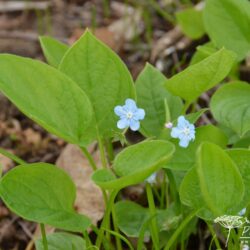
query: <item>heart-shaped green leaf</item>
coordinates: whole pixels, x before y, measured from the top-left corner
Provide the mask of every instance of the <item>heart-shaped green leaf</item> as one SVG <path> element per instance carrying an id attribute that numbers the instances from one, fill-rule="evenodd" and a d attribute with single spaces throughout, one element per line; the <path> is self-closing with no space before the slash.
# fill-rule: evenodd
<path id="1" fill-rule="evenodd" d="M 86 250 L 86 245 L 84 240 L 80 237 L 79 236 L 67 233 L 59 232 L 61 233 L 55 233 L 47 235 L 48 249 L 49 250 Z M 35 242 L 36 250 L 44 250 L 42 239 L 38 240 Z"/>
<path id="2" fill-rule="evenodd" d="M 230 128 L 234 131 L 241 137 L 250 130 L 250 85 L 244 82 L 237 81 L 232 83 L 227 84 L 220 88 L 213 96 L 211 102 L 211 110 L 213 115 L 218 122 L 225 126 Z"/>
<path id="3" fill-rule="evenodd" d="M 169 162 L 167 163 L 166 168 L 170 168 L 176 170 L 188 170 L 194 166 L 196 161 L 196 151 L 200 144 L 205 141 L 212 142 L 218 145 L 223 148 L 225 148 L 227 144 L 227 138 L 225 134 L 218 128 L 212 125 L 205 125 L 207 126 L 198 127 L 196 130 L 195 142 L 190 142 L 189 146 L 187 148 L 183 148 L 178 145 L 178 141 L 179 140 L 175 139 L 172 140 L 176 147 L 176 150 L 173 156 Z"/>
<path id="4" fill-rule="evenodd" d="M 217 52 L 206 58 L 198 63 L 190 66 L 186 69 L 166 81 L 165 86 L 170 92 L 177 96 L 181 97 L 185 100 L 189 102 L 193 101 L 197 98 L 204 92 L 208 90 L 213 87 L 221 81 L 227 76 L 231 69 L 235 60 L 235 54 L 232 52 L 223 48 Z"/>
<path id="5" fill-rule="evenodd" d="M 62 43 L 57 40 L 50 37 L 45 36 L 41 36 L 43 37 L 40 37 L 40 43 L 44 54 L 47 60 L 50 65 L 55 67 L 56 68 L 58 67 L 64 55 L 69 48 L 66 44 Z"/>
<path id="6" fill-rule="evenodd" d="M 86 94 L 71 80 L 65 75 L 53 68 L 43 63 L 33 60 L 11 55 L 2 54 L 0 57 L 0 89 L 22 112 L 42 126 L 50 132 L 72 143 L 85 146 L 89 141 L 86 140 L 86 130 L 90 125 L 93 113 L 91 104 Z"/>
<path id="7" fill-rule="evenodd" d="M 94 111 L 95 118 L 93 126 L 96 130 L 96 135 L 110 136 L 114 135 L 114 131 L 118 131 L 117 125 L 118 117 L 115 115 L 114 110 L 115 106 L 119 105 L 123 105 L 126 99 L 129 98 L 135 99 L 135 92 L 132 78 L 126 66 L 114 52 L 101 42 L 94 37 L 88 30 L 66 53 L 59 67 L 59 69 L 70 77 L 85 91 L 92 103 Z M 88 134 L 91 136 L 92 132 Z"/>
<path id="8" fill-rule="evenodd" d="M 206 6 L 204 10 L 204 21 L 206 30 L 212 41 L 220 48 L 224 46 L 225 47 L 237 53 L 239 61 L 244 58 L 250 53 L 250 34 L 249 30 L 250 24 L 250 5 L 249 1 L 245 0 L 206 0 Z"/>
<path id="9" fill-rule="evenodd" d="M 33 164 L 21 165 L 8 172 L 0 181 L 0 195 L 4 202 L 13 212 L 27 220 L 50 225 L 62 229 L 75 232 L 82 232 L 90 226 L 91 222 L 86 216 L 78 214 L 74 211 L 73 206 L 76 196 L 76 189 L 74 184 L 68 175 L 62 170 L 54 165 L 43 163 L 35 163 Z"/>
<path id="10" fill-rule="evenodd" d="M 166 164 L 173 154 L 175 149 L 172 143 L 166 141 L 160 140 L 153 141 L 145 141 L 132 146 L 130 146 L 117 155 L 114 161 L 113 165 L 113 169 L 116 175 L 121 178 L 117 178 L 110 170 L 106 169 L 97 170 L 93 175 L 92 178 L 95 183 L 101 187 L 107 189 L 116 189 L 118 190 L 127 186 L 132 185 L 139 183 L 143 181 L 149 176 L 156 171 Z"/>
<path id="11" fill-rule="evenodd" d="M 153 136 L 158 137 L 162 132 L 164 128 L 164 124 L 169 121 L 176 119 L 181 113 L 182 107 L 182 100 L 178 97 L 174 96 L 165 89 L 164 84 L 166 80 L 165 76 L 159 71 L 150 64 L 146 64 L 145 69 L 141 72 L 136 81 L 136 86 L 138 105 L 139 107 L 144 109 L 146 114 L 145 118 L 141 123 L 141 130 L 142 134 L 148 137 L 152 137 Z"/>
<path id="12" fill-rule="evenodd" d="M 235 164 L 223 149 L 212 143 L 204 142 L 199 148 L 197 152 L 197 163 L 195 167 L 190 170 L 184 178 L 180 187 L 180 198 L 183 203 L 195 209 L 202 209 L 197 213 L 201 218 L 212 219 L 218 216 L 238 212 L 236 206 L 240 204 L 244 194 L 244 184 L 240 173 Z"/>

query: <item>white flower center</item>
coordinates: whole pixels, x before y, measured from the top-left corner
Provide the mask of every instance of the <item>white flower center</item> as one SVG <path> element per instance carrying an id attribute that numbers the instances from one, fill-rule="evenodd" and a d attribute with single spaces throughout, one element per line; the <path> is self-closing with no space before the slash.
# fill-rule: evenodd
<path id="1" fill-rule="evenodd" d="M 185 127 L 182 131 L 184 134 L 185 135 L 187 136 L 190 135 L 190 129 L 187 127 Z"/>
<path id="2" fill-rule="evenodd" d="M 133 117 L 133 113 L 129 111 L 129 113 L 128 111 L 126 115 L 128 119 L 131 119 Z"/>

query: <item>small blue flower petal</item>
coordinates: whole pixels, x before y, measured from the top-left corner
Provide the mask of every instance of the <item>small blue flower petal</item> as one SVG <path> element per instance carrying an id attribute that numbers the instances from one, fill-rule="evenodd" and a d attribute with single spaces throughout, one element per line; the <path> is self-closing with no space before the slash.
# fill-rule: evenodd
<path id="1" fill-rule="evenodd" d="M 145 116 L 145 112 L 144 109 L 137 109 L 137 110 L 134 114 L 133 119 L 138 120 L 143 120 Z"/>
<path id="2" fill-rule="evenodd" d="M 173 129 L 172 127 L 171 133 L 171 137 L 175 138 L 179 138 L 179 137 L 181 134 L 181 130 L 178 129 L 180 128 L 175 127 Z"/>
<path id="3" fill-rule="evenodd" d="M 132 119 L 131 118 L 130 124 L 131 125 L 129 125 L 131 130 L 134 131 L 135 131 L 139 130 L 140 126 L 140 125 L 139 121 Z"/>
<path id="4" fill-rule="evenodd" d="M 133 112 L 137 110 L 137 107 L 135 101 L 131 99 L 126 99 L 125 104 L 126 109 L 129 111 Z"/>
<path id="5" fill-rule="evenodd" d="M 121 116 L 125 114 L 125 112 L 122 106 L 116 106 L 114 109 L 114 111 L 117 116 Z"/>
<path id="6" fill-rule="evenodd" d="M 179 145 L 182 147 L 186 148 L 188 146 L 189 142 L 188 138 L 183 138 L 183 139 L 179 141 Z"/>
<path id="7" fill-rule="evenodd" d="M 126 119 L 122 119 L 117 122 L 117 126 L 119 129 L 123 129 L 129 127 L 129 121 Z"/>

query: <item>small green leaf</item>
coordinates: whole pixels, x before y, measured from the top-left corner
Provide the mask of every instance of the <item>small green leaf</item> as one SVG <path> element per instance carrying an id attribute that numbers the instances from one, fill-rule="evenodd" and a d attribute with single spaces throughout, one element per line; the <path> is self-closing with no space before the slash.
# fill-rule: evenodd
<path id="1" fill-rule="evenodd" d="M 231 149 L 227 151 L 228 154 L 237 166 L 240 172 L 244 182 L 245 187 L 245 191 L 244 196 L 241 203 L 239 204 L 238 205 L 239 211 L 245 207 L 250 203 L 250 150 L 244 149 Z"/>
<path id="2" fill-rule="evenodd" d="M 250 5 L 249 1 L 245 0 L 206 0 L 206 6 L 204 10 L 204 22 L 206 30 L 211 39 L 219 48 L 224 47 L 233 51 L 238 54 L 238 59 L 241 60 L 245 58 L 249 54 L 250 50 L 250 34 L 249 30 L 250 24 Z"/>
<path id="3" fill-rule="evenodd" d="M 145 208 L 136 203 L 129 201 L 120 201 L 116 203 L 114 208 L 118 226 L 121 231 L 130 237 L 139 237 L 140 232 L 146 223 L 152 219 L 148 208 Z M 174 205 L 171 205 L 170 207 L 164 210 L 157 210 L 156 218 L 159 231 L 168 231 L 176 228 L 182 216 L 177 215 L 176 209 Z M 149 234 L 148 227 L 145 233 Z"/>
<path id="4" fill-rule="evenodd" d="M 120 230 L 128 236 L 131 237 L 138 237 L 143 225 L 150 218 L 150 214 L 148 208 L 145 208 L 141 206 L 140 205 L 130 201 L 121 201 L 116 203 L 114 208 L 115 210 L 115 214 L 117 219 L 117 223 Z M 147 229 L 147 234 L 149 233 Z"/>
<path id="5" fill-rule="evenodd" d="M 138 77 L 136 81 L 136 86 L 138 105 L 139 107 L 144 109 L 146 114 L 144 119 L 141 123 L 141 130 L 142 134 L 148 137 L 152 137 L 153 136 L 158 137 L 162 132 L 165 123 L 177 118 L 181 114 L 182 106 L 182 100 L 178 97 L 174 96 L 165 89 L 164 84 L 166 80 L 165 76 L 159 71 L 151 65 L 147 63 L 145 67 Z M 169 117 L 167 117 L 167 113 Z"/>
<path id="6" fill-rule="evenodd" d="M 223 148 L 225 148 L 227 144 L 227 138 L 223 132 L 218 128 L 212 125 L 205 125 L 207 126 L 198 127 L 196 130 L 196 136 L 195 141 L 190 143 L 190 144 L 187 148 L 183 148 L 178 145 L 178 140 L 172 139 L 172 140 L 176 147 L 176 150 L 173 156 L 169 162 L 167 163 L 166 168 L 170 168 L 176 170 L 188 170 L 194 166 L 196 159 L 195 160 L 196 151 L 200 144 L 205 141 L 212 142 L 222 147 Z"/>
<path id="7" fill-rule="evenodd" d="M 213 96 L 211 100 L 211 110 L 214 117 L 219 122 L 223 125 L 232 129 L 241 137 L 250 130 L 250 85 L 244 82 L 237 81 L 232 83 L 227 84 L 220 88 Z"/>
<path id="8" fill-rule="evenodd" d="M 66 53 L 59 67 L 60 70 L 70 77 L 85 91 L 92 103 L 94 111 L 95 118 L 93 122 L 93 126 L 96 130 L 95 137 L 98 135 L 107 136 L 113 136 L 116 131 L 119 131 L 117 125 L 118 117 L 115 115 L 114 110 L 115 106 L 120 105 L 124 105 L 125 99 L 130 98 L 135 99 L 135 91 L 132 78 L 126 66 L 114 52 L 100 41 L 95 38 L 88 30 Z M 92 132 L 88 134 L 91 138 L 93 133 Z"/>
<path id="9" fill-rule="evenodd" d="M 47 60 L 50 65 L 56 68 L 58 67 L 64 55 L 69 48 L 66 44 L 62 43 L 59 41 L 53 38 L 47 36 L 43 36 L 41 37 L 40 38 L 40 43 L 44 54 Z"/>
<path id="10" fill-rule="evenodd" d="M 182 97 L 185 101 L 192 102 L 197 98 L 204 92 L 208 90 L 213 87 L 221 81 L 227 76 L 231 69 L 235 59 L 234 53 L 225 49 L 222 49 L 201 61 L 189 67 L 166 81 L 165 86 L 172 94 Z"/>
<path id="11" fill-rule="evenodd" d="M 84 240 L 80 237 L 79 236 L 67 233 L 59 232 L 61 233 L 55 233 L 47 235 L 48 249 L 49 250 L 86 250 L 86 245 Z M 40 239 L 35 242 L 36 250 L 44 250 L 42 239 Z"/>
<path id="12" fill-rule="evenodd" d="M 197 10 L 193 8 L 189 8 L 182 11 L 176 13 L 177 21 L 181 28 L 184 34 L 193 39 L 197 39 L 202 37 L 205 33 L 205 27 L 204 27 L 202 14 L 203 14 L 201 10 Z"/>
<path id="13" fill-rule="evenodd" d="M 84 146 L 90 142 L 86 140 L 86 130 L 91 124 L 93 112 L 91 104 L 86 94 L 71 80 L 66 76 L 52 67 L 38 61 L 12 55 L 2 54 L 0 57 L 0 90 L 24 113 L 30 118 L 46 129 L 50 132 L 72 143 Z"/>
<path id="14" fill-rule="evenodd" d="M 137 184 L 144 181 L 146 178 L 166 164 L 166 162 L 170 159 L 174 152 L 174 147 L 172 143 L 166 141 L 158 140 L 153 141 L 145 141 L 132 146 L 130 146 L 117 155 L 114 161 L 113 165 L 113 169 L 116 175 L 120 177 L 116 179 L 115 175 L 110 170 L 106 169 L 97 170 L 92 176 L 92 180 L 99 186 L 106 189 L 116 189 L 118 190 L 127 186 Z"/>
<path id="15" fill-rule="evenodd" d="M 50 225 L 62 229 L 74 232 L 82 232 L 90 226 L 91 222 L 86 216 L 78 214 L 74 211 L 73 206 L 76 196 L 76 189 L 74 184 L 68 175 L 62 170 L 54 165 L 43 163 L 35 163 L 31 164 L 21 165 L 8 172 L 0 181 L 0 193 L 1 197 L 10 210 L 27 220 Z"/>

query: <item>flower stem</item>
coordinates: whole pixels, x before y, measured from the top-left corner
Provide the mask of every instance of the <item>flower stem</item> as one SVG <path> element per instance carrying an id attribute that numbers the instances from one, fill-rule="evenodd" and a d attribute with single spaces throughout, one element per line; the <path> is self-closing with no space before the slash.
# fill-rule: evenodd
<path id="1" fill-rule="evenodd" d="M 85 147 L 81 147 L 81 149 L 83 153 L 89 162 L 90 166 L 92 167 L 93 171 L 97 170 L 97 167 L 94 161 L 92 156 L 91 155 Z"/>
<path id="2" fill-rule="evenodd" d="M 106 154 L 105 156 L 105 151 L 102 138 L 99 136 L 98 137 L 98 144 L 100 152 L 100 154 L 102 165 L 103 168 L 107 168 L 108 164 L 107 163 Z"/>
<path id="3" fill-rule="evenodd" d="M 111 213 L 115 198 L 118 192 L 118 190 L 113 190 L 110 195 L 110 197 L 108 203 L 106 207 L 106 209 L 103 220 L 101 224 L 98 236 L 96 241 L 96 245 L 98 249 L 100 249 L 103 239 L 104 235 L 104 231 L 105 227 L 107 230 L 109 224 L 110 214 Z"/>
<path id="4" fill-rule="evenodd" d="M 185 218 L 177 229 L 171 237 L 168 242 L 164 249 L 165 250 L 169 250 L 174 243 L 178 237 L 179 235 L 187 225 L 193 218 L 199 210 L 194 210 L 196 211 L 193 211 L 190 215 Z"/>
<path id="5" fill-rule="evenodd" d="M 151 216 L 155 216 L 156 212 L 155 203 L 154 204 L 154 199 L 151 186 L 149 183 L 146 183 L 146 190 L 148 202 L 150 214 Z M 151 222 L 151 230 L 152 239 L 154 246 L 155 249 L 160 249 L 159 246 L 159 241 L 157 225 L 155 217 L 154 217 Z"/>
<path id="6" fill-rule="evenodd" d="M 40 223 L 40 227 L 42 236 L 42 239 L 44 250 L 48 250 L 48 244 L 46 236 L 45 227 L 43 223 Z"/>

